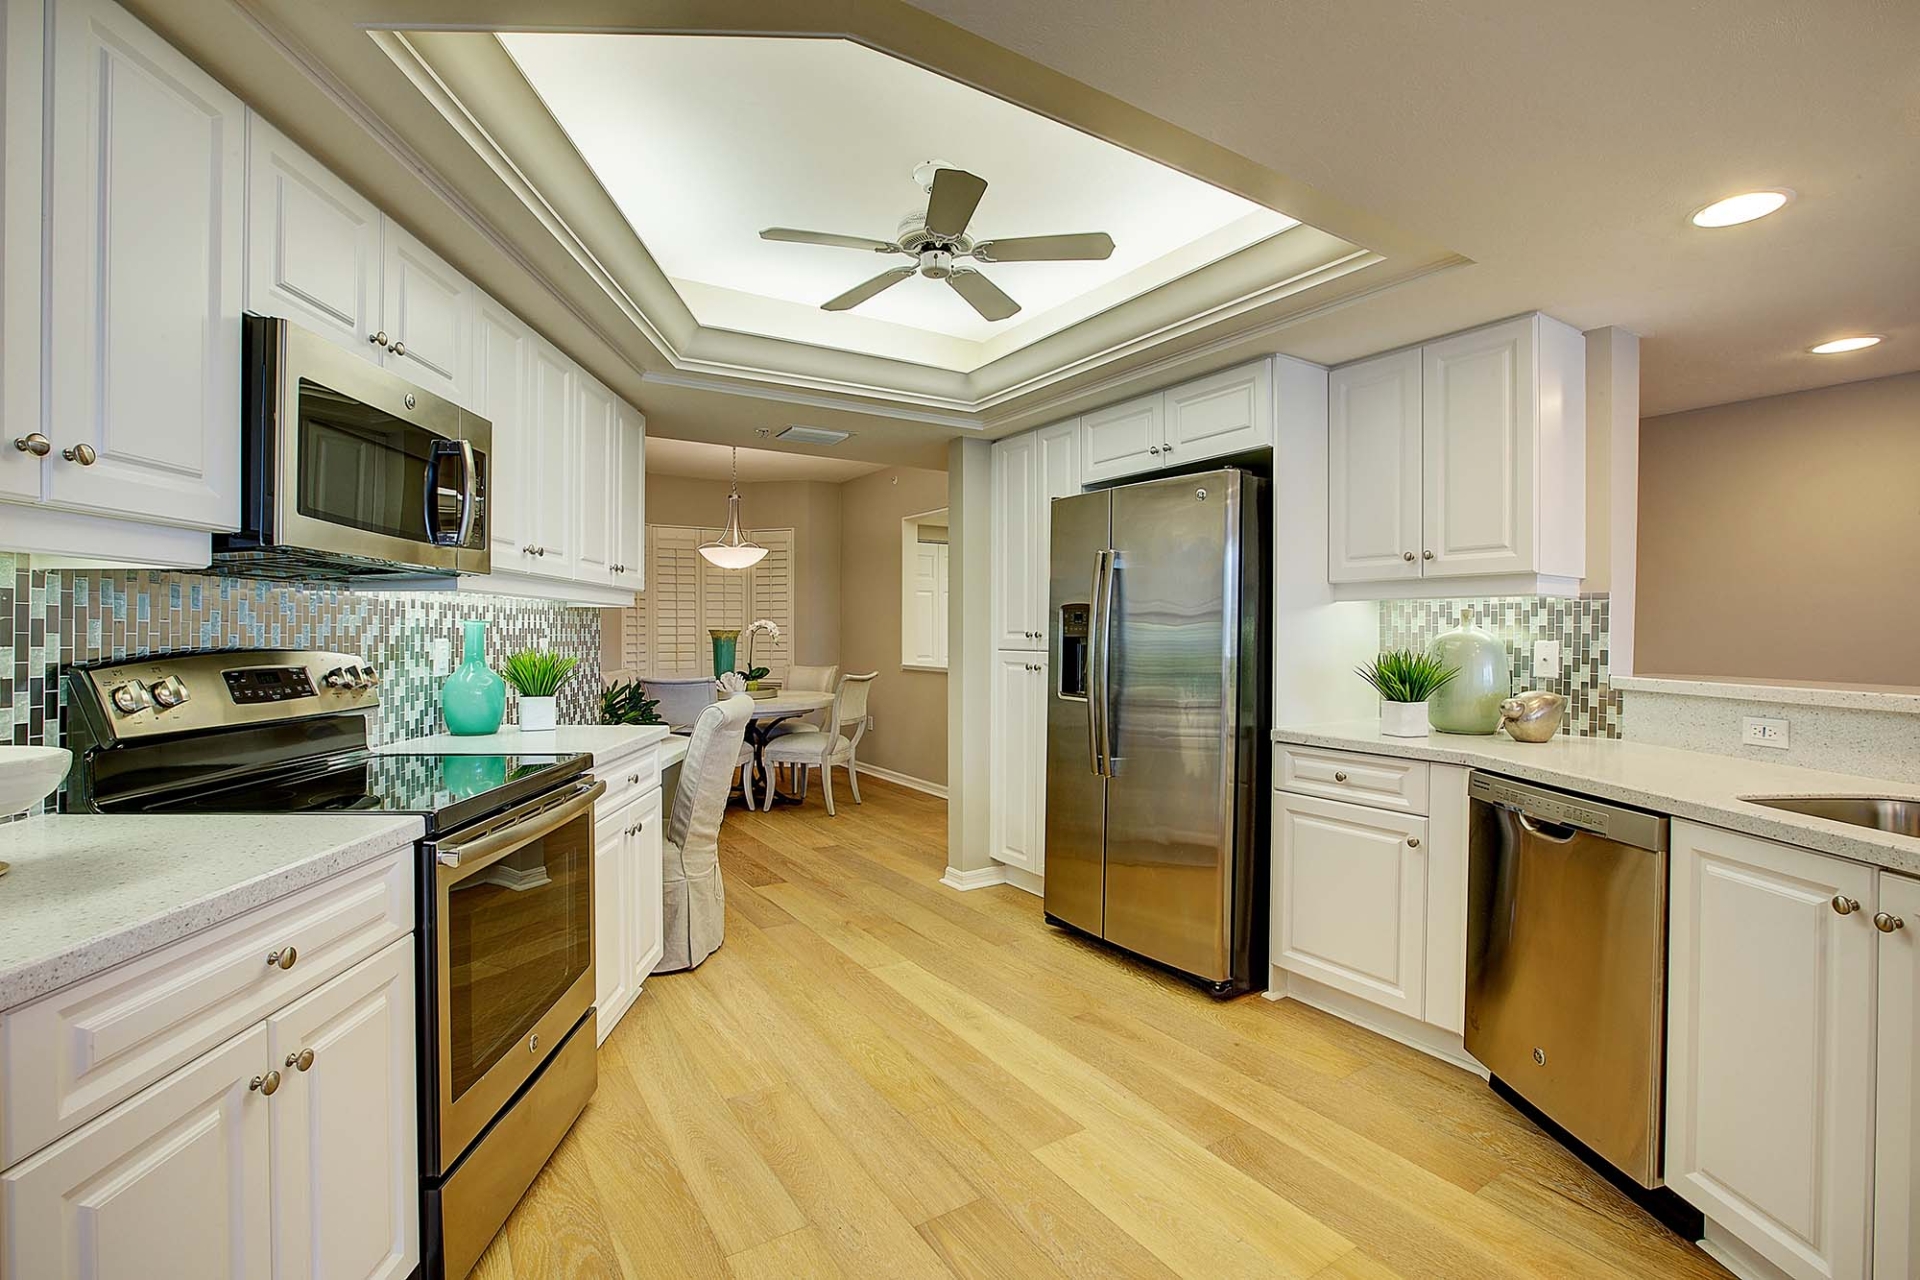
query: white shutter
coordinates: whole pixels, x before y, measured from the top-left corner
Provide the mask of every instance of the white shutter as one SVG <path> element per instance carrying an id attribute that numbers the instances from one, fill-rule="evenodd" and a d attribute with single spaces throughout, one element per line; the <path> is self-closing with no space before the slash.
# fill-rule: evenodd
<path id="1" fill-rule="evenodd" d="M 759 618 L 771 618 L 783 633 L 777 645 L 757 637 L 754 649 L 754 663 L 769 667 L 770 678 L 784 679 L 791 661 L 794 614 L 794 530 L 782 529 L 748 531 L 748 536 L 768 548 L 768 555 L 750 570 L 723 570 L 698 555 L 698 544 L 719 537 L 719 530 L 655 525 L 648 527 L 646 589 L 636 594 L 636 608 L 624 614 L 621 657 L 629 670 L 643 675 L 705 674 L 711 667 L 710 629 L 746 627 Z M 744 638 L 737 659 L 745 664 Z"/>
<path id="2" fill-rule="evenodd" d="M 701 572 L 706 563 L 696 552 L 701 538 L 699 530 L 672 526 L 653 526 L 649 531 L 647 586 L 639 597 L 645 620 L 645 652 L 642 670 L 651 675 L 702 674 L 710 668 L 710 652 L 701 613 Z"/>
<path id="3" fill-rule="evenodd" d="M 768 554 L 751 570 L 749 623 L 763 618 L 772 620 L 781 630 L 778 643 L 769 643 L 765 636 L 756 637 L 753 654 L 755 663 L 769 668 L 769 678 L 784 681 L 791 662 L 793 642 L 795 595 L 794 582 L 794 531 L 790 529 L 753 530 L 748 536 L 768 548 Z"/>

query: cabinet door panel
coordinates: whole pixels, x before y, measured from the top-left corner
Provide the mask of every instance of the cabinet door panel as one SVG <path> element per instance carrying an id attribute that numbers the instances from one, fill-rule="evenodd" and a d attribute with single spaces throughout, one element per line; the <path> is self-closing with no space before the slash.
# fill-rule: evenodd
<path id="1" fill-rule="evenodd" d="M 662 810 L 662 793 L 656 788 L 644 794 L 631 809 L 631 821 L 635 829 L 630 850 L 632 895 L 627 917 L 630 931 L 629 950 L 633 973 L 632 986 L 636 995 L 663 955 L 663 912 L 662 859 L 665 822 Z"/>
<path id="2" fill-rule="evenodd" d="M 521 457 L 527 471 L 524 482 L 531 497 L 522 551 L 512 568 L 548 577 L 571 578 L 578 530 L 574 509 L 574 472 L 578 456 L 578 423 L 574 393 L 575 372 L 570 361 L 545 342 L 536 339 L 530 349 L 527 448 Z"/>
<path id="3" fill-rule="evenodd" d="M 46 493 L 59 505 L 206 529 L 231 529 L 237 526 L 244 185 L 244 109 L 235 97 L 119 7 L 101 0 L 74 0 L 51 7 L 54 25 L 50 125 L 50 365 L 48 433 L 54 440 Z M 97 454 L 91 466 L 62 459 L 59 451 L 85 445 Z"/>
<path id="4" fill-rule="evenodd" d="M 269 1059 L 283 1077 L 271 1109 L 275 1280 L 372 1280 L 407 1276 L 419 1260 L 415 1049 L 414 940 L 409 935 L 269 1019 Z M 314 1054 L 306 1070 L 297 1065 L 304 1051 Z"/>
<path id="5" fill-rule="evenodd" d="M 1878 908 L 1899 922 L 1892 932 L 1879 934 L 1878 1043 L 1874 1241 L 1874 1276 L 1913 1276 L 1920 1265 L 1920 1140 L 1920 940 L 1920 881 L 1885 872 L 1881 873 Z"/>
<path id="6" fill-rule="evenodd" d="M 1273 883 L 1273 956 L 1282 967 L 1418 1019 L 1424 1011 L 1427 819 L 1275 792 L 1274 824 L 1279 857 Z"/>
<path id="7" fill-rule="evenodd" d="M 617 530 L 613 584 L 638 592 L 644 588 L 645 536 L 645 418 L 639 412 L 616 400 L 615 405 L 618 459 L 614 517 Z"/>
<path id="8" fill-rule="evenodd" d="M 1423 349 L 1424 534 L 1425 577 L 1534 571 L 1535 564 L 1537 336 L 1532 317 L 1427 344 Z"/>
<path id="9" fill-rule="evenodd" d="M 378 362 L 383 350 L 369 338 L 379 329 L 381 253 L 381 219 L 378 209 L 251 111 L 247 119 L 248 141 L 247 308 L 254 312 L 288 319 L 371 361 Z"/>
<path id="10" fill-rule="evenodd" d="M 632 822 L 633 806 L 625 805 L 613 810 L 595 807 L 594 902 L 597 1032 L 602 1043 L 631 1001 L 633 970 L 629 947 L 633 933 L 627 923 L 632 913 L 632 887 L 631 842 L 624 831 Z"/>
<path id="11" fill-rule="evenodd" d="M 382 325 L 390 340 L 384 362 L 399 374 L 441 396 L 466 405 L 470 335 L 476 292 L 467 280 L 390 218 L 383 223 L 384 252 Z"/>
<path id="12" fill-rule="evenodd" d="M 997 730 L 990 782 L 990 822 L 991 856 L 1002 862 L 1032 872 L 1039 871 L 1039 842 L 1043 837 L 1035 804 L 1041 793 L 1035 784 L 1036 775 L 1044 772 L 1034 728 L 1037 723 L 1045 732 L 1038 692 L 1045 674 L 1031 669 L 1040 665 L 1034 652 L 1007 652 L 997 655 L 990 717 Z"/>
<path id="13" fill-rule="evenodd" d="M 1154 470 L 1162 465 L 1158 451 L 1165 442 L 1164 397 L 1157 393 L 1084 415 L 1080 420 L 1082 482 L 1093 484 Z"/>
<path id="14" fill-rule="evenodd" d="M 994 443 L 992 454 L 992 501 L 994 516 L 991 545 L 993 565 L 991 615 L 998 649 L 1038 649 L 1043 628 L 1034 604 L 1046 587 L 1037 570 L 1047 553 L 1037 544 L 1036 510 L 1040 479 L 1035 437 L 1029 433 Z"/>
<path id="15" fill-rule="evenodd" d="M 263 1022 L 185 1066 L 105 1115 L 0 1176 L 0 1277 L 9 1280 L 252 1280 L 272 1274 L 271 1245 L 269 1098 L 249 1089 L 250 1079 L 270 1069 L 267 1025 Z"/>
<path id="16" fill-rule="evenodd" d="M 1788 1274 L 1808 1280 L 1865 1275 L 1872 1158 L 1873 1012 L 1870 998 L 1876 932 L 1871 923 L 1875 872 L 1863 865 L 1685 821 L 1674 821 L 1669 936 L 1666 1181 L 1675 1191 Z M 1862 909 L 1843 916 L 1831 905 L 1836 896 L 1857 901 Z"/>
<path id="17" fill-rule="evenodd" d="M 1079 458 L 1079 423 L 1077 419 L 1043 428 L 1035 433 L 1036 462 L 1035 513 L 1033 524 L 1033 553 L 1030 561 L 1032 600 L 1031 613 L 1039 636 L 1035 643 L 1043 648 L 1049 647 L 1052 628 L 1049 597 L 1051 570 L 1051 508 L 1054 499 L 1081 493 Z"/>
<path id="18" fill-rule="evenodd" d="M 615 512 L 619 482 L 618 433 L 613 397 L 598 382 L 576 373 L 579 461 L 574 470 L 575 489 L 572 505 L 578 516 L 574 579 L 599 583 L 611 582 L 618 536 Z"/>
<path id="19" fill-rule="evenodd" d="M 523 569 L 522 547 L 526 545 L 532 518 L 530 509 L 537 498 L 529 460 L 532 444 L 527 417 L 527 375 L 530 334 L 516 317 L 484 296 L 476 307 L 470 395 L 475 412 L 488 419 L 491 429 L 488 518 L 493 567 L 514 572 Z"/>
<path id="20" fill-rule="evenodd" d="M 1272 398 L 1268 362 L 1264 361 L 1232 369 L 1168 390 L 1165 396 L 1165 438 L 1161 460 L 1165 462 L 1187 462 L 1268 447 L 1272 442 Z"/>
<path id="21" fill-rule="evenodd" d="M 1422 562 L 1422 416 L 1421 353 L 1416 348 L 1333 370 L 1329 378 L 1329 581 L 1338 583 L 1420 578 Z"/>

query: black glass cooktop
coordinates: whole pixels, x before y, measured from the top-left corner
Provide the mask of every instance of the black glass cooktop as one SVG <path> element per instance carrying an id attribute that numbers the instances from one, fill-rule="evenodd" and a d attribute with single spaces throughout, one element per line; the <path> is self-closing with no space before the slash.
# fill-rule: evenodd
<path id="1" fill-rule="evenodd" d="M 352 757 L 229 778 L 220 783 L 164 797 L 150 796 L 135 807 L 144 812 L 241 813 L 304 813 L 357 811 L 419 814 L 426 818 L 429 836 L 444 833 L 558 786 L 591 768 L 591 755 L 411 755 L 361 754 Z"/>

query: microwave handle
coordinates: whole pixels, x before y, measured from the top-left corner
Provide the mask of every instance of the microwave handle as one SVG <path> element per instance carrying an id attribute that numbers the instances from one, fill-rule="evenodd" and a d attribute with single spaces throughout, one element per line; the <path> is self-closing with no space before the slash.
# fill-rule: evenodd
<path id="1" fill-rule="evenodd" d="M 449 545 L 440 528 L 438 516 L 439 475 L 442 459 L 457 452 L 462 459 L 463 473 L 460 520 L 452 545 L 465 547 L 468 543 L 476 511 L 477 483 L 474 451 L 470 442 L 463 440 L 436 440 L 430 450 L 424 480 L 425 484 L 424 515 L 427 539 L 432 545 Z"/>
<path id="2" fill-rule="evenodd" d="M 463 488 L 457 546 L 469 547 L 476 511 L 478 492 L 478 481 L 475 452 L 470 441 L 463 438 L 459 442 L 459 450 L 462 460 Z"/>

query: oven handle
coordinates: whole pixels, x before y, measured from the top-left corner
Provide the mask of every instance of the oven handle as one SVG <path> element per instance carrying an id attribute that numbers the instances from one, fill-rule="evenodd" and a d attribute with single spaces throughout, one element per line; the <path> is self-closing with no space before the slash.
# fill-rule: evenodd
<path id="1" fill-rule="evenodd" d="M 436 845 L 434 857 L 439 864 L 457 871 L 448 881 L 455 882 L 490 865 L 513 851 L 591 811 L 594 803 L 606 790 L 605 781 L 595 780 L 570 789 L 561 799 L 547 803 L 520 820 L 466 841 Z"/>

